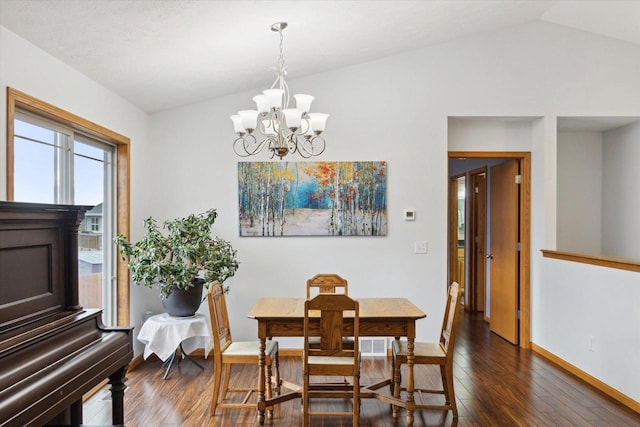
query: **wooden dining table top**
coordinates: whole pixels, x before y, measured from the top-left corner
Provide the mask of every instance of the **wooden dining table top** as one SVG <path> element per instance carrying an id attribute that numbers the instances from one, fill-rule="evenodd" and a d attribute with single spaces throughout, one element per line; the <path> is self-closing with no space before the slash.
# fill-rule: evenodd
<path id="1" fill-rule="evenodd" d="M 426 314 L 410 301 L 406 298 L 396 298 L 378 297 L 376 298 L 355 298 L 359 303 L 359 312 L 361 321 L 365 319 L 387 319 L 394 320 L 401 319 L 414 320 L 425 318 Z M 249 318 L 258 319 L 285 319 L 298 320 L 304 318 L 304 308 L 305 298 L 271 297 L 259 298 L 248 314 Z"/>

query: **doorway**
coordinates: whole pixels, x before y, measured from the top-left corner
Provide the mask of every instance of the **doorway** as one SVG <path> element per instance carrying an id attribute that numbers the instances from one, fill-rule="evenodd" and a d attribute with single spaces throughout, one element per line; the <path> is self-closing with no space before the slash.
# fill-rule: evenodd
<path id="1" fill-rule="evenodd" d="M 450 177 L 449 194 L 449 267 L 450 281 L 457 280 L 459 260 L 458 248 L 459 244 L 457 227 L 460 222 L 464 223 L 464 235 L 468 236 L 465 242 L 465 269 L 463 267 L 465 287 L 465 309 L 469 311 L 483 311 L 492 331 L 522 348 L 530 348 L 530 162 L 530 152 L 449 152 Z M 518 165 L 517 181 L 518 195 L 515 201 L 515 237 L 511 234 L 513 251 L 517 252 L 516 256 L 510 255 L 510 259 L 514 260 L 513 271 L 509 270 L 510 280 L 515 280 L 515 287 L 512 294 L 506 294 L 497 286 L 491 290 L 491 280 L 498 281 L 491 272 L 492 265 L 491 254 L 490 222 L 492 217 L 491 210 L 499 209 L 490 205 L 490 166 L 510 161 Z M 464 204 L 465 208 L 465 217 L 462 221 L 458 219 L 458 191 L 453 196 L 454 187 L 451 183 L 453 177 L 459 177 L 465 175 L 466 188 Z M 456 159 L 464 159 L 463 163 L 468 165 L 461 170 L 459 162 L 453 171 L 451 161 Z M 504 273 L 506 268 L 497 263 L 494 273 Z M 492 309 L 498 316 L 492 322 Z M 509 325 L 507 334 L 504 328 L 505 321 Z"/>

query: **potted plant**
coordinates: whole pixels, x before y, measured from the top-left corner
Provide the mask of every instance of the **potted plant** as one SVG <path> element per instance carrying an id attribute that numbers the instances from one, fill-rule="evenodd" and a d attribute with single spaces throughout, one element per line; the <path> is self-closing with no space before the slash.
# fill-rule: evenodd
<path id="1" fill-rule="evenodd" d="M 119 233 L 114 239 L 119 248 L 120 254 L 127 263 L 133 281 L 151 288 L 155 286 L 159 288 L 165 310 L 172 316 L 189 316 L 194 314 L 201 302 L 203 284 L 215 281 L 222 283 L 228 278 L 234 275 L 239 265 L 235 251 L 229 242 L 211 235 L 211 229 L 217 217 L 215 208 L 201 214 L 192 214 L 187 217 L 164 221 L 162 228 L 167 232 L 162 233 L 155 219 L 151 217 L 144 220 L 145 235 L 138 242 L 132 243 Z M 178 303 L 178 307 L 174 307 L 174 303 Z M 188 299 L 183 303 L 182 298 Z"/>

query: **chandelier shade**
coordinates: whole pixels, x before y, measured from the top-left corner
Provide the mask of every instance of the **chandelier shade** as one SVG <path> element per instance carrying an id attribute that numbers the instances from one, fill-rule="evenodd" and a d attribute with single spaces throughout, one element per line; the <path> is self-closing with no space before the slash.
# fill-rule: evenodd
<path id="1" fill-rule="evenodd" d="M 282 32 L 287 26 L 287 22 L 280 22 L 272 25 L 271 30 L 280 33 L 280 53 L 278 62 L 276 79 L 270 88 L 252 98 L 256 105 L 256 110 L 242 110 L 230 117 L 237 137 L 232 145 L 237 156 L 246 157 L 257 154 L 267 147 L 270 153 L 270 159 L 276 156 L 281 159 L 288 154 L 297 153 L 303 158 L 321 155 L 327 146 L 323 135 L 329 115 L 321 113 L 310 113 L 311 105 L 315 97 L 308 94 L 293 94 L 296 104 L 295 108 L 289 108 L 290 95 L 288 86 L 284 78 L 286 71 L 283 55 L 283 37 Z"/>

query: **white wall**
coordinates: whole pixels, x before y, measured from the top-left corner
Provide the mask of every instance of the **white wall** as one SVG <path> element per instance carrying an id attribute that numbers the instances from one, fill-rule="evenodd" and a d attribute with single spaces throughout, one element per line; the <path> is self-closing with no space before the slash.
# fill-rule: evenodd
<path id="1" fill-rule="evenodd" d="M 6 87 L 11 87 L 126 136 L 131 139 L 131 216 L 136 219 L 140 218 L 139 207 L 147 192 L 139 184 L 140 172 L 144 170 L 140 163 L 144 160 L 144 154 L 148 133 L 146 114 L 123 99 L 1 26 L 0 27 L 0 168 L 0 200 L 6 200 Z M 138 331 L 142 322 L 137 307 L 144 298 L 138 288 L 134 288 L 131 295 L 132 314 L 131 321 Z M 132 230 L 136 233 L 140 228 L 139 221 L 133 221 Z M 136 341 L 136 350 L 140 352 L 141 346 Z"/>
<path id="2" fill-rule="evenodd" d="M 304 280 L 317 272 L 336 272 L 349 279 L 352 295 L 397 295 L 412 298 L 429 316 L 417 325 L 420 339 L 436 339 L 442 316 L 446 278 L 447 150 L 532 151 L 532 341 L 639 401 L 639 390 L 628 385 L 640 382 L 640 372 L 607 364 L 606 372 L 591 363 L 573 346 L 571 330 L 556 327 L 560 322 L 581 323 L 585 312 L 569 297 L 558 307 L 557 289 L 565 286 L 568 271 L 590 276 L 589 287 L 571 279 L 573 292 L 590 305 L 594 324 L 610 333 L 612 344 L 599 346 L 593 356 L 603 360 L 640 353 L 640 343 L 626 341 L 618 324 L 639 324 L 636 315 L 600 303 L 602 294 L 611 290 L 609 277 L 626 276 L 621 291 L 638 305 L 638 292 L 630 283 L 638 274 L 602 269 L 591 275 L 592 267 L 558 261 L 554 275 L 548 274 L 548 262 L 539 254 L 542 248 L 556 249 L 556 120 L 558 116 L 638 115 L 640 111 L 640 47 L 548 24 L 536 23 L 457 41 L 309 77 L 288 80 L 293 92 L 302 91 L 316 95 L 314 109 L 331 114 L 326 134 L 328 145 L 325 160 L 388 160 L 389 236 L 374 238 L 238 238 L 236 161 L 230 145 L 234 136 L 228 115 L 252 105 L 251 97 L 263 88 L 151 116 L 151 138 L 156 149 L 148 164 L 163 169 L 155 184 L 164 193 L 145 209 L 164 219 L 213 206 L 219 209 L 218 234 L 234 243 L 242 262 L 228 299 L 236 338 L 255 337 L 255 322 L 245 317 L 256 298 L 268 295 L 304 295 Z M 517 123 L 494 128 L 481 120 L 470 128 L 448 127 L 448 117 L 529 117 L 525 130 Z M 412 252 L 414 240 L 429 241 L 429 254 L 417 255 Z M 411 207 L 416 209 L 416 222 L 402 221 L 402 210 Z M 447 132 L 472 132 L 463 138 Z M 281 339 L 283 348 L 295 344 Z M 466 142 L 448 146 L 450 140 Z"/>
<path id="3" fill-rule="evenodd" d="M 640 186 L 637 161 L 640 157 L 640 123 L 635 123 L 604 133 L 603 144 L 603 192 L 602 201 L 603 209 L 602 220 L 603 238 L 602 245 L 604 254 L 626 258 L 640 259 L 640 228 L 639 224 L 640 212 L 640 197 L 638 197 Z"/>
<path id="4" fill-rule="evenodd" d="M 638 308 L 640 301 L 640 286 L 639 273 L 576 263 L 567 262 L 545 257 L 541 262 L 540 283 L 536 287 L 536 297 L 541 306 L 535 312 L 535 343 L 557 356 L 625 394 L 636 401 L 640 401 L 638 358 L 640 347 L 640 312 Z M 588 348 L 592 339 L 593 352 Z"/>
<path id="5" fill-rule="evenodd" d="M 558 164 L 557 179 L 557 250 L 598 255 L 602 253 L 602 180 L 603 176 L 602 167 L 602 132 L 559 132 L 557 144 L 557 160 Z"/>
<path id="6" fill-rule="evenodd" d="M 450 117 L 448 123 L 448 151 L 476 151 L 481 146 L 483 151 L 509 152 L 520 151 L 530 152 L 532 148 L 532 122 L 537 118 L 531 117 Z"/>
<path id="7" fill-rule="evenodd" d="M 267 295 L 304 295 L 304 279 L 318 272 L 335 272 L 349 279 L 352 295 L 393 295 L 411 297 L 429 316 L 417 325 L 420 339 L 436 339 L 444 307 L 447 265 L 446 243 L 448 116 L 535 117 L 531 131 L 532 171 L 532 341 L 640 402 L 640 370 L 630 364 L 640 352 L 635 307 L 640 305 L 638 274 L 541 258 L 540 248 L 555 248 L 556 222 L 556 117 L 561 116 L 640 116 L 640 47 L 546 23 L 534 23 L 465 39 L 297 80 L 294 70 L 289 70 L 291 91 L 303 91 L 316 95 L 314 109 L 331 114 L 326 135 L 328 144 L 325 160 L 388 160 L 388 237 L 238 238 L 236 161 L 230 145 L 234 136 L 228 115 L 252 105 L 251 98 L 259 89 L 153 115 L 148 135 L 141 129 L 145 117 L 139 113 L 110 118 L 118 102 L 109 94 L 110 106 L 90 100 L 79 107 L 77 99 L 57 94 L 58 80 L 71 83 L 54 72 L 55 82 L 49 80 L 36 90 L 40 76 L 32 75 L 22 83 L 27 92 L 133 137 L 133 238 L 139 236 L 142 219 L 151 213 L 160 220 L 212 207 L 219 208 L 218 235 L 232 241 L 242 262 L 238 275 L 230 280 L 229 306 L 236 339 L 256 337 L 256 324 L 245 316 L 256 298 Z M 3 46 L 2 84 L 15 85 L 17 69 L 27 60 L 23 52 L 11 52 L 12 79 L 4 77 L 5 50 Z M 584 336 L 590 327 L 601 344 L 591 355 L 577 334 Z M 426 240 L 429 244 L 428 255 L 413 255 L 413 241 Z M 494 150 L 496 142 L 479 140 L 467 149 Z M 402 210 L 409 207 L 416 209 L 416 222 L 402 221 Z M 132 298 L 139 315 L 152 298 Z M 621 359 L 630 363 L 609 363 Z"/>

